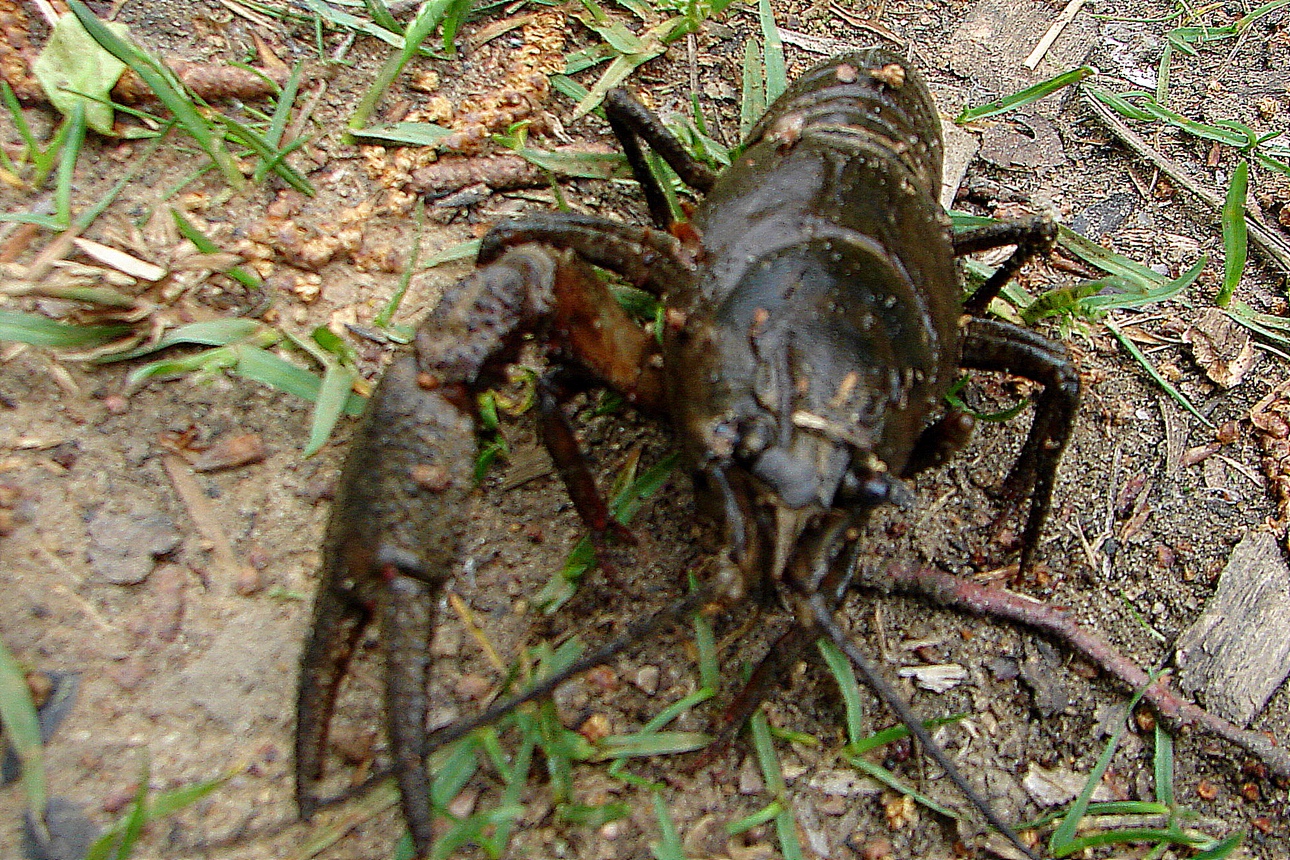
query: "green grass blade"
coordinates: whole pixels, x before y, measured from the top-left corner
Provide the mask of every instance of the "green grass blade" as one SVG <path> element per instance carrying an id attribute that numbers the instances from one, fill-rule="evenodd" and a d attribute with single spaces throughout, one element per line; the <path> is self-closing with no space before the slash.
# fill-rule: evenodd
<path id="1" fill-rule="evenodd" d="M 235 770 L 220 776 L 221 777 L 153 795 L 144 807 L 144 823 L 158 821 L 187 808 L 211 793 L 237 774 Z M 90 848 L 83 860 L 108 860 L 121 840 L 138 804 L 132 804 L 130 813 L 106 831 Z M 146 789 L 147 780 L 140 782 L 141 788 Z"/>
<path id="2" fill-rule="evenodd" d="M 1063 857 L 1098 846 L 1142 842 L 1152 842 L 1163 845 L 1193 846 L 1206 841 L 1198 837 L 1192 837 L 1172 829 L 1146 828 L 1107 829 L 1087 836 L 1073 838 L 1064 845 L 1064 849 L 1054 856 Z"/>
<path id="3" fill-rule="evenodd" d="M 329 362 L 326 366 L 313 412 L 308 440 L 302 454 L 306 458 L 313 456 L 325 445 L 340 418 L 343 413 L 357 373 L 353 368 L 345 366 L 337 362 Z"/>
<path id="4" fill-rule="evenodd" d="M 616 520 L 626 526 L 639 510 L 640 506 L 662 487 L 675 469 L 679 461 L 679 454 L 673 453 L 634 478 L 610 502 L 610 511 Z"/>
<path id="5" fill-rule="evenodd" d="M 638 733 L 649 733 L 656 732 L 686 712 L 715 696 L 715 687 L 704 687 L 687 695 L 668 706 L 653 717 L 640 729 Z"/>
<path id="6" fill-rule="evenodd" d="M 649 843 L 649 849 L 655 860 L 686 860 L 682 841 L 678 830 L 660 793 L 654 792 L 651 799 L 655 815 L 658 822 L 661 837 L 659 841 Z"/>
<path id="7" fill-rule="evenodd" d="M 315 14 L 315 20 L 326 23 L 337 29 L 361 33 L 383 41 L 397 49 L 402 49 L 405 43 L 402 34 L 379 26 L 370 20 L 358 17 L 336 9 L 318 0 L 303 0 L 303 5 Z M 320 49 L 319 53 L 322 57 L 326 53 Z"/>
<path id="8" fill-rule="evenodd" d="M 1224 277 L 1220 291 L 1215 301 L 1220 308 L 1225 308 L 1230 304 L 1232 296 L 1242 277 L 1246 265 L 1248 252 L 1248 239 L 1245 215 L 1245 205 L 1248 183 L 1248 162 L 1242 158 L 1233 173 L 1232 180 L 1225 199 L 1221 217 L 1223 240 L 1225 252 Z"/>
<path id="9" fill-rule="evenodd" d="M 620 153 L 558 152 L 545 151 L 522 146 L 513 149 L 516 155 L 535 165 L 558 175 L 579 178 L 599 179 L 603 180 L 631 178 L 630 169 L 625 156 Z"/>
<path id="10" fill-rule="evenodd" d="M 642 52 L 629 55 L 616 56 L 588 92 L 586 96 L 578 102 L 571 116 L 571 121 L 580 118 L 600 106 L 609 90 L 621 84 L 635 69 L 664 52 L 665 48 L 660 46 Z"/>
<path id="11" fill-rule="evenodd" d="M 1193 856 L 1191 860 L 1226 860 L 1234 855 L 1243 842 L 1244 834 L 1238 832 L 1216 843 L 1210 847 L 1200 851 Z"/>
<path id="12" fill-rule="evenodd" d="M 775 752 L 767 719 L 762 708 L 758 708 L 750 718 L 750 730 L 755 753 L 764 779 L 767 791 L 776 798 L 782 797 L 786 790 L 786 786 L 776 752 Z"/>
<path id="13" fill-rule="evenodd" d="M 1157 675 L 1153 674 L 1145 686 L 1138 690 L 1130 701 L 1122 718 L 1117 720 L 1111 737 L 1091 772 L 1083 789 L 1049 840 L 1049 851 L 1056 857 L 1065 857 L 1077 850 L 1070 847 L 1074 841 L 1078 826 L 1087 813 L 1092 795 L 1109 766 L 1134 710 L 1150 685 L 1155 682 Z"/>
<path id="14" fill-rule="evenodd" d="M 0 311 L 0 341 L 16 341 L 36 346 L 60 349 L 82 349 L 97 346 L 127 336 L 133 332 L 133 326 L 123 324 L 82 326 L 58 322 L 39 315 L 9 311 Z"/>
<path id="15" fill-rule="evenodd" d="M 441 250 L 427 258 L 423 265 L 423 271 L 451 262 L 474 258 L 478 253 L 480 245 L 480 240 L 474 239 L 458 243 Z"/>
<path id="16" fill-rule="evenodd" d="M 1177 278 L 1160 284 L 1144 291 L 1140 290 L 1140 285 L 1111 276 L 1122 291 L 1113 295 L 1091 295 L 1078 301 L 1080 305 L 1086 312 L 1097 312 L 1120 308 L 1135 308 L 1176 298 L 1198 280 L 1208 262 L 1208 256 L 1202 256 L 1192 267 Z M 1130 292 L 1123 288 L 1131 287 L 1140 291 Z"/>
<path id="17" fill-rule="evenodd" d="M 1162 804 L 1172 809 L 1175 805 L 1174 784 L 1174 748 L 1172 736 L 1167 733 L 1161 725 L 1157 724 L 1155 728 L 1155 749 L 1153 767 L 1156 799 Z"/>
<path id="18" fill-rule="evenodd" d="M 867 736 L 858 741 L 848 745 L 846 751 L 849 755 L 858 756 L 878 747 L 891 743 L 909 736 L 909 729 L 903 725 L 895 725 Z M 966 718 L 967 714 L 956 714 L 948 716 L 930 719 L 923 722 L 924 727 L 930 731 L 941 726 L 960 721 Z"/>
<path id="19" fill-rule="evenodd" d="M 363 0 L 363 5 L 375 25 L 398 35 L 403 35 L 403 27 L 394 17 L 386 4 L 380 0 Z"/>
<path id="20" fill-rule="evenodd" d="M 1085 237 L 1059 224 L 1058 244 L 1084 261 L 1110 274 L 1118 275 L 1132 281 L 1151 286 L 1158 286 L 1166 282 L 1167 278 L 1144 265 L 1117 254 Z"/>
<path id="21" fill-rule="evenodd" d="M 1159 385 L 1180 405 L 1208 427 L 1213 428 L 1214 424 L 1198 411 L 1183 394 L 1179 391 L 1152 365 L 1150 361 L 1122 331 L 1117 325 L 1108 320 L 1105 324 L 1121 344 L 1143 367 L 1151 378 Z"/>
<path id="22" fill-rule="evenodd" d="M 194 245 L 198 251 L 204 254 L 216 254 L 221 249 L 184 216 L 179 210 L 171 208 L 172 217 L 180 234 Z M 263 292 L 263 284 L 259 278 L 241 267 L 235 267 L 223 273 L 252 291 Z"/>
<path id="23" fill-rule="evenodd" d="M 44 215 L 32 213 L 0 213 L 0 222 L 28 224 L 57 232 L 66 229 L 66 225 L 57 215 Z"/>
<path id="24" fill-rule="evenodd" d="M 1137 107 L 1127 100 L 1124 96 L 1129 94 L 1116 95 L 1092 84 L 1084 84 L 1084 91 L 1094 98 L 1125 118 L 1141 121 L 1149 121 L 1155 118 L 1153 114 Z M 1135 93 L 1139 95 L 1150 95 L 1145 93 Z"/>
<path id="25" fill-rule="evenodd" d="M 473 0 L 451 0 L 443 15 L 442 30 L 442 42 L 443 50 L 450 55 L 456 55 L 455 38 L 460 26 L 465 20 L 470 11 Z"/>
<path id="26" fill-rule="evenodd" d="M 110 363 L 138 358 L 177 345 L 227 346 L 241 342 L 263 347 L 271 346 L 281 340 L 281 334 L 263 323 L 246 318 L 232 318 L 184 325 L 170 331 L 153 344 L 143 346 L 126 352 L 116 353 L 96 359 L 96 363 Z"/>
<path id="27" fill-rule="evenodd" d="M 512 777 L 506 781 L 506 786 L 499 800 L 499 809 L 518 809 L 521 816 L 524 811 L 522 799 L 538 738 L 535 733 L 525 733 L 519 750 L 513 760 L 511 769 Z M 501 857 L 504 853 L 512 828 L 520 816 L 502 817 L 495 822 L 495 830 L 485 843 L 485 847 L 491 857 Z"/>
<path id="28" fill-rule="evenodd" d="M 774 102 L 787 88 L 787 75 L 783 47 L 770 5 L 769 0 L 758 0 L 758 16 L 763 39 L 763 62 L 765 73 L 765 101 L 769 104 Z"/>
<path id="29" fill-rule="evenodd" d="M 1247 13 L 1232 24 L 1233 29 L 1239 33 L 1260 18 L 1280 9 L 1290 6 L 1290 0 L 1270 0 L 1272 1 L 1261 5 Z"/>
<path id="30" fill-rule="evenodd" d="M 118 847 L 115 853 L 115 860 L 127 860 L 131 855 L 148 818 L 148 788 L 150 776 L 150 769 L 146 752 L 141 760 L 138 786 L 130 810 L 124 822 Z"/>
<path id="31" fill-rule="evenodd" d="M 381 145 L 389 144 L 415 146 L 435 147 L 454 132 L 450 129 L 432 123 L 422 122 L 399 122 L 351 129 L 350 133 L 356 140 Z"/>
<path id="32" fill-rule="evenodd" d="M 71 194 L 75 166 L 83 144 L 86 130 L 84 102 L 77 101 L 73 106 L 71 112 L 66 118 L 67 128 L 67 136 L 60 154 L 54 194 L 56 217 L 64 229 L 71 224 Z"/>
<path id="33" fill-rule="evenodd" d="M 732 836 L 740 834 L 754 828 L 775 820 L 784 808 L 782 802 L 778 800 L 774 800 L 765 807 L 745 817 L 729 823 L 726 827 L 727 833 Z"/>
<path id="34" fill-rule="evenodd" d="M 974 108 L 965 108 L 955 120 L 956 124 L 963 124 L 973 121 L 1000 115 L 1035 102 L 1061 89 L 1076 83 L 1093 74 L 1095 70 L 1089 66 L 1083 66 L 1067 71 L 1008 96 Z"/>
<path id="35" fill-rule="evenodd" d="M 276 101 L 273 105 L 273 115 L 268 124 L 268 128 L 264 130 L 264 138 L 271 146 L 276 148 L 283 140 L 283 136 L 286 132 L 286 126 L 292 117 L 292 108 L 295 103 L 295 99 L 301 90 L 301 80 L 304 75 L 304 62 L 297 62 L 292 71 L 292 75 L 286 79 L 286 83 L 277 95 Z"/>
<path id="36" fill-rule="evenodd" d="M 116 199 L 123 190 L 129 184 L 147 167 L 152 165 L 152 156 L 160 146 L 174 124 L 173 120 L 162 128 L 161 132 L 151 141 L 135 161 L 134 165 L 121 176 L 111 189 L 91 206 L 83 210 L 74 223 L 75 230 L 84 232 Z"/>
<path id="37" fill-rule="evenodd" d="M 349 122 L 348 127 L 351 132 L 362 129 L 389 87 L 398 77 L 411 58 L 421 49 L 421 45 L 441 22 L 451 0 L 431 0 L 423 3 L 401 39 L 400 53 L 389 57 L 363 96 Z"/>
<path id="38" fill-rule="evenodd" d="M 956 820 L 962 818 L 959 814 L 937 802 L 901 781 L 896 775 L 889 770 L 877 764 L 858 757 L 853 757 L 848 760 L 851 765 L 867 775 L 902 795 L 909 797 L 917 803 L 945 817 Z"/>
<path id="39" fill-rule="evenodd" d="M 34 820 L 43 823 L 48 800 L 43 747 L 37 712 L 22 668 L 4 643 L 0 640 L 0 721 L 4 728 L 4 737 L 17 755 L 22 765 L 22 780 L 27 798 L 27 804 Z"/>
<path id="40" fill-rule="evenodd" d="M 714 630 L 711 623 L 706 617 L 696 613 L 692 620 L 694 629 L 701 687 L 710 692 L 720 688 L 720 674 Z"/>
<path id="41" fill-rule="evenodd" d="M 293 168 L 284 160 L 287 153 L 279 150 L 249 126 L 219 114 L 215 114 L 215 118 L 223 127 L 228 136 L 249 148 L 261 163 L 260 168 L 275 173 L 293 188 L 308 196 L 315 196 L 315 192 L 309 180 Z M 303 139 L 297 143 L 296 148 L 305 143 Z"/>
<path id="42" fill-rule="evenodd" d="M 1171 71 L 1173 49 L 1175 43 L 1167 40 L 1161 52 L 1161 56 L 1158 66 L 1156 100 L 1160 105 L 1168 105 L 1168 90 Z M 1195 54 L 1194 50 L 1188 52 Z"/>
<path id="43" fill-rule="evenodd" d="M 134 386 L 154 376 L 179 375 L 199 370 L 228 369 L 244 377 L 278 389 L 311 402 L 317 402 L 321 386 L 321 379 L 311 372 L 262 349 L 246 344 L 235 344 L 174 361 L 154 362 L 133 372 L 128 378 L 128 385 Z M 365 399 L 350 392 L 345 401 L 344 412 L 352 416 L 361 415 L 365 407 Z"/>
<path id="44" fill-rule="evenodd" d="M 227 182 L 236 189 L 241 189 L 246 182 L 236 163 L 225 149 L 222 139 L 212 133 L 212 128 L 200 114 L 177 80 L 165 67 L 131 43 L 119 37 L 89 10 L 81 0 L 68 0 L 68 6 L 99 45 L 130 67 L 149 87 L 157 97 L 176 118 L 178 122 L 218 167 Z"/>
<path id="45" fill-rule="evenodd" d="M 858 744 L 864 736 L 863 725 L 864 708 L 860 690 L 849 660 L 831 641 L 821 638 L 816 643 L 828 668 L 838 684 L 843 699 L 849 743 Z"/>
<path id="46" fill-rule="evenodd" d="M 769 724 L 763 709 L 759 708 L 752 715 L 749 722 L 754 748 L 766 787 L 775 799 L 771 807 L 777 807 L 773 819 L 784 860 L 801 860 L 802 854 L 795 821 L 791 809 L 784 801 L 786 786 L 780 764 L 772 742 Z"/>
<path id="47" fill-rule="evenodd" d="M 29 154 L 40 152 L 39 144 L 27 123 L 20 104 L 10 85 L 6 81 L 0 80 L 0 96 L 3 100 L 5 107 Z"/>
<path id="48" fill-rule="evenodd" d="M 678 732 L 639 732 L 627 735 L 613 735 L 603 738 L 595 744 L 596 750 L 590 759 L 596 761 L 682 754 L 704 748 L 713 741 L 713 736 L 699 732 Z"/>

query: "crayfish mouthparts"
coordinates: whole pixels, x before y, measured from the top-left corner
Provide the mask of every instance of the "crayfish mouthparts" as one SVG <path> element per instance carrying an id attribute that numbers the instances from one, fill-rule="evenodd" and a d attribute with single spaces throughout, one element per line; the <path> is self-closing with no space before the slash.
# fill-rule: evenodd
<path id="1" fill-rule="evenodd" d="M 1003 487 L 1009 506 L 1028 500 L 1019 564 L 1032 565 L 1080 395 L 1080 380 L 1063 347 L 1029 330 L 984 316 L 986 306 L 1027 259 L 1052 249 L 1056 227 L 1043 218 L 992 225 L 955 236 L 939 203 L 943 150 L 938 112 L 921 74 L 902 56 L 876 49 L 843 55 L 808 70 L 774 103 L 746 139 L 739 157 L 719 175 L 695 159 L 657 117 L 621 89 L 606 94 L 605 112 L 643 193 L 655 226 L 642 227 L 578 213 L 536 215 L 497 225 L 481 242 L 478 269 L 451 289 L 417 331 L 412 352 L 396 357 L 376 391 L 347 458 L 329 525 L 314 620 L 302 661 L 296 741 L 297 795 L 302 814 L 314 809 L 338 687 L 364 627 L 378 620 L 385 660 L 387 730 L 405 818 L 417 857 L 429 856 L 434 838 L 426 749 L 502 714 L 700 606 L 775 591 L 799 621 L 753 675 L 774 676 L 773 667 L 823 635 L 837 643 L 987 820 L 1027 856 L 1036 856 L 959 774 L 907 706 L 832 619 L 859 565 L 863 525 L 876 505 L 911 506 L 908 478 L 943 461 L 967 439 L 971 420 L 942 405 L 961 368 L 1013 373 L 1042 383 L 1029 433 Z M 715 512 L 725 540 L 701 593 L 629 626 L 628 633 L 551 679 L 426 742 L 427 674 L 439 595 L 460 556 L 475 448 L 474 395 L 487 388 L 529 335 L 537 335 L 560 364 L 551 376 L 615 389 L 640 411 L 668 416 L 704 507 Z M 608 513 L 559 402 L 569 391 L 554 383 L 539 403 L 541 433 L 580 517 L 594 530 L 606 527 Z M 624 313 L 591 266 L 598 266 L 655 295 L 661 306 L 659 339 Z M 646 163 L 647 145 L 704 197 L 689 223 L 679 230 L 666 195 Z M 965 303 L 959 255 L 1014 244 L 1013 255 Z M 760 689 L 740 698 L 749 709 L 762 698 Z"/>

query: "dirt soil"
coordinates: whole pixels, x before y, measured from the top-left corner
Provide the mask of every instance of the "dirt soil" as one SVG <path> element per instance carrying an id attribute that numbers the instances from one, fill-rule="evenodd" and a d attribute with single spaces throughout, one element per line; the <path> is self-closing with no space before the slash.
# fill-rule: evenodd
<path id="1" fill-rule="evenodd" d="M 126 388 L 130 365 L 93 366 L 7 343 L 0 352 L 0 482 L 12 531 L 0 540 L 0 636 L 29 669 L 79 674 L 76 705 L 45 751 L 51 789 L 106 827 L 129 804 L 145 762 L 154 792 L 234 774 L 195 808 L 147 828 L 136 857 L 295 858 L 323 827 L 344 831 L 322 858 L 387 858 L 404 829 L 396 812 L 326 811 L 310 826 L 295 821 L 291 754 L 297 663 L 315 585 L 328 496 L 353 429 L 347 418 L 319 456 L 301 459 L 311 413 L 303 400 L 219 373 Z M 1218 215 L 1120 146 L 1077 96 L 1058 96 L 1029 111 L 1028 130 L 1005 123 L 985 132 L 990 156 L 972 161 L 957 206 L 1005 216 L 1041 210 L 1161 272 L 1176 276 L 1206 252 L 1211 262 L 1188 298 L 1115 318 L 1215 426 L 1238 422 L 1219 454 L 1192 464 L 1182 453 L 1215 440 L 1215 431 L 1179 408 L 1100 324 L 1039 327 L 1069 344 L 1086 388 L 1041 550 L 1045 575 L 1014 587 L 1062 606 L 1145 668 L 1168 662 L 1174 641 L 1199 615 L 1234 544 L 1276 514 L 1248 410 L 1287 376 L 1284 360 L 1256 348 L 1257 366 L 1230 389 L 1211 383 L 1182 342 L 1222 280 Z M 269 179 L 235 195 L 187 148 L 165 145 L 86 235 L 168 267 L 178 256 L 167 207 L 179 208 L 223 249 L 261 260 L 271 292 L 266 320 L 299 333 L 327 323 L 347 336 L 372 380 L 390 350 L 344 328 L 368 325 L 395 289 L 414 243 L 413 194 L 390 185 L 409 168 L 342 142 L 340 132 L 389 49 L 360 36 L 339 66 L 318 63 L 310 24 L 263 25 L 216 4 L 126 0 L 117 16 L 146 47 L 169 58 L 232 61 L 256 56 L 256 36 L 287 64 L 308 60 L 302 103 L 326 86 L 308 126 L 315 139 L 292 159 L 319 192 L 309 200 Z M 901 684 L 921 715 L 970 714 L 938 736 L 1007 820 L 1031 819 L 1040 811 L 1020 780 L 1036 768 L 1087 775 L 1103 748 L 1111 719 L 1131 693 L 1033 633 L 932 608 L 920 601 L 856 594 L 843 612 L 856 637 L 890 672 L 928 660 L 964 666 L 967 680 L 943 695 Z M 515 475 L 540 458 L 529 418 L 504 425 L 516 458 L 492 470 L 474 506 L 462 573 L 453 584 L 501 653 L 573 630 L 595 640 L 679 594 L 686 571 L 701 571 L 710 548 L 696 527 L 690 486 L 678 473 L 632 525 L 641 546 L 621 552 L 618 582 L 597 573 L 555 620 L 534 613 L 530 601 L 583 531 L 550 470 L 520 484 Z M 790 671 L 766 705 L 772 724 L 820 738 L 820 745 L 780 743 L 789 796 L 808 857 L 990 857 L 975 828 L 901 807 L 840 760 L 844 724 L 837 690 L 817 660 Z M 1032 82 L 1014 70 L 1060 10 L 1060 4 L 889 1 L 872 6 L 774 4 L 782 27 L 863 47 L 890 33 L 923 70 L 947 115 Z M 991 497 L 1024 437 L 1025 414 L 985 430 L 946 468 L 919 478 L 917 508 L 873 524 L 871 572 L 891 558 L 910 558 L 967 576 L 1013 560 L 991 537 Z M 1290 19 L 1281 11 L 1193 59 L 1174 53 L 1172 108 L 1204 122 L 1235 118 L 1263 132 L 1284 126 L 1290 107 Z M 1290 857 L 1286 785 L 1261 775 L 1249 755 L 1196 730 L 1178 736 L 1176 794 L 1212 835 L 1246 831 L 1245 857 Z M 690 857 L 774 857 L 780 849 L 770 825 L 728 838 L 723 827 L 769 802 L 746 738 L 691 775 L 688 755 L 635 764 L 634 772 L 668 784 L 663 795 Z M 556 697 L 565 723 L 627 733 L 699 684 L 689 630 L 661 635 Z M 628 817 L 596 828 L 569 824 L 555 814 L 542 768 L 533 768 L 514 857 L 645 857 L 660 835 L 649 794 L 591 765 L 578 769 L 573 793 L 578 803 L 627 802 Z M 742 8 L 640 69 L 630 81 L 664 114 L 686 113 L 693 87 L 721 140 L 735 143 L 741 58 L 756 15 Z M 1087 6 L 1035 74 L 1038 78 L 1086 61 L 1100 67 L 1109 90 L 1151 89 L 1170 9 L 1160 2 Z M 495 89 L 511 70 L 524 34 L 518 29 L 450 59 L 416 65 L 384 99 L 378 119 L 399 120 L 445 93 L 451 102 Z M 376 633 L 367 634 L 335 727 L 334 788 L 377 767 L 384 756 Z M 542 186 L 428 206 L 421 258 L 480 234 L 501 217 L 554 208 L 554 194 Z M 436 642 L 435 725 L 477 706 L 499 680 L 468 632 L 447 622 Z M 706 731 L 735 690 L 741 664 L 754 664 L 789 622 L 781 609 L 718 620 L 726 688 L 672 727 Z M 607 483 L 636 451 L 650 465 L 668 453 L 667 431 L 632 413 L 593 417 L 583 403 L 578 429 Z M 214 276 L 145 294 L 172 324 L 263 310 L 233 282 Z M 263 461 L 223 472 L 195 473 L 167 461 L 160 437 L 192 431 L 198 446 L 253 432 L 268 446 Z M 89 137 L 75 176 L 74 205 L 95 202 L 142 153 L 142 144 Z M 643 224 L 647 217 L 632 185 L 579 180 L 561 184 L 572 207 Z M 1151 732 L 1130 733 L 1105 780 L 1112 797 L 1151 798 Z M 1221 192 L 1236 164 L 1234 152 L 1164 132 L 1151 142 Z M 1237 296 L 1261 311 L 1285 312 L 1284 275 L 1256 248 Z M 608 143 L 607 127 L 593 117 L 566 124 L 571 102 L 551 94 L 538 118 L 556 133 L 538 145 Z M 467 267 L 464 262 L 416 273 L 399 319 L 415 322 Z M 943 802 L 977 820 L 936 768 L 896 751 L 887 764 Z M 0 856 L 16 857 L 24 795 L 16 784 L 0 790 Z M 1290 740 L 1290 695 L 1282 688 L 1250 727 Z M 1024 384 L 982 378 L 968 396 L 989 409 L 1015 401 Z M 1274 224 L 1288 187 L 1256 168 L 1251 192 Z M 1033 293 L 1078 279 L 1058 266 L 1032 266 L 1023 281 Z M 593 41 L 571 18 L 541 49 L 555 55 Z M 70 303 L 26 298 L 6 306 L 67 318 Z M 29 210 L 44 197 L 2 185 L 4 211 Z M 790 76 L 823 58 L 790 43 Z M 37 105 L 24 113 L 38 134 L 48 134 L 54 116 Z M 866 728 L 884 728 L 892 718 L 871 699 Z M 459 809 L 490 798 L 483 783 L 458 798 Z M 467 40 L 505 14 L 497 9 L 464 29 Z M 1090 17 L 1090 10 L 1156 20 L 1128 24 Z M 3 115 L 0 140 L 15 153 L 20 139 Z M 1227 4 L 1216 16 L 1240 16 L 1243 4 Z M 323 34 L 330 55 L 345 35 Z M 231 543 L 231 564 L 211 536 Z"/>

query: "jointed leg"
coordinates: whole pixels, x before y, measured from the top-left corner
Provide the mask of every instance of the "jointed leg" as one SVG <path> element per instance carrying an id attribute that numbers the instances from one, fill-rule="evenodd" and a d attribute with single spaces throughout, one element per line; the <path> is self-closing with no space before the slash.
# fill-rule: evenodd
<path id="1" fill-rule="evenodd" d="M 1071 433 L 1080 395 L 1079 376 L 1064 348 L 1031 331 L 1006 322 L 973 318 L 965 328 L 962 361 L 964 367 L 1011 373 L 1043 384 L 1044 388 L 1035 405 L 1035 416 L 1027 439 L 1013 468 L 1004 483 L 1004 499 L 1010 506 L 1018 503 L 1028 492 L 1031 496 L 1031 504 L 1022 538 L 1020 569 L 1025 572 L 1033 561 L 1040 532 L 1048 513 L 1059 459 Z"/>
<path id="2" fill-rule="evenodd" d="M 1041 216 L 1036 216 L 1026 219 L 983 226 L 956 235 L 953 240 L 955 256 L 959 256 L 1011 244 L 1017 245 L 1015 251 L 970 298 L 965 305 L 965 311 L 974 316 L 980 316 L 1004 286 L 1030 258 L 1047 254 L 1054 246 L 1057 236 L 1057 225 L 1049 219 Z"/>
<path id="3" fill-rule="evenodd" d="M 510 248 L 529 243 L 540 243 L 551 247 L 573 250 L 586 261 L 619 274 L 634 285 L 658 295 L 666 291 L 670 286 L 693 278 L 693 262 L 687 259 L 679 241 L 670 235 L 651 228 L 638 227 L 588 215 L 564 213 L 528 216 L 523 221 L 506 221 L 495 226 L 482 240 L 478 258 L 479 265 L 491 263 Z"/>
<path id="4" fill-rule="evenodd" d="M 985 817 L 988 823 L 1028 857 L 1037 860 L 1036 856 L 1008 824 L 1002 821 L 992 807 L 969 784 L 941 747 L 933 739 L 909 706 L 891 684 L 878 672 L 873 664 L 850 640 L 832 617 L 832 608 L 826 602 L 824 595 L 816 593 L 808 601 L 812 620 L 849 659 L 884 703 L 893 710 L 923 748 L 947 774 L 955 785 Z"/>
<path id="5" fill-rule="evenodd" d="M 592 531 L 593 543 L 600 549 L 607 534 L 612 533 L 621 540 L 634 543 L 634 539 L 630 532 L 613 518 L 577 441 L 575 432 L 561 405 L 561 399 L 567 392 L 559 390 L 549 376 L 539 381 L 537 393 L 541 433 L 543 442 L 582 521 Z"/>
<path id="6" fill-rule="evenodd" d="M 607 93 L 604 103 L 607 118 L 641 187 L 656 226 L 665 230 L 671 226 L 673 218 L 663 191 L 647 164 L 639 140 L 644 139 L 689 186 L 706 193 L 715 182 L 715 174 L 705 165 L 694 158 L 674 135 L 664 127 L 658 117 L 623 89 L 613 89 Z"/>
<path id="7" fill-rule="evenodd" d="M 927 469 L 939 467 L 945 463 L 956 453 L 964 448 L 970 439 L 975 426 L 975 420 L 970 414 L 952 408 L 938 421 L 922 431 L 901 474 L 906 479 Z"/>

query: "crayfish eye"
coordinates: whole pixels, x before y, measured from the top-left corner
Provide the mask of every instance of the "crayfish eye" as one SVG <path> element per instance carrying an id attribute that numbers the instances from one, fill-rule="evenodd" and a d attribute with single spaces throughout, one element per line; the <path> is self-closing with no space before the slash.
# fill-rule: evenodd
<path id="1" fill-rule="evenodd" d="M 843 478 L 839 494 L 843 499 L 863 507 L 875 507 L 885 504 L 891 504 L 901 508 L 907 508 L 912 506 L 914 499 L 913 493 L 905 483 L 885 472 L 867 472 L 859 477 L 853 472 L 848 472 Z"/>

